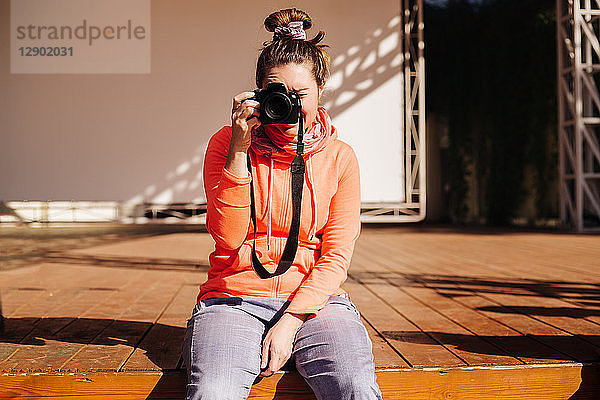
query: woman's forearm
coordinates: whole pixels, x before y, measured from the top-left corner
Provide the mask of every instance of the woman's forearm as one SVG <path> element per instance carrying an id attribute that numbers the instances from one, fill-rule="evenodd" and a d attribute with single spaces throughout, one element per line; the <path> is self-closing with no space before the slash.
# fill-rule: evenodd
<path id="1" fill-rule="evenodd" d="M 223 127 L 209 142 L 205 156 L 203 176 L 207 202 L 206 227 L 218 245 L 223 248 L 231 250 L 241 246 L 246 237 L 250 220 L 250 195 L 249 191 L 250 179 L 245 162 L 245 152 L 239 155 L 237 151 L 228 152 L 231 135 L 227 132 L 229 127 Z M 243 169 L 238 169 L 236 173 L 225 167 L 227 159 L 231 157 L 230 168 L 235 171 L 237 165 Z"/>
<path id="2" fill-rule="evenodd" d="M 240 177 L 245 177 L 248 175 L 247 160 L 247 149 L 236 147 L 233 143 L 230 144 L 228 153 L 225 165 L 225 168 L 234 175 Z"/>

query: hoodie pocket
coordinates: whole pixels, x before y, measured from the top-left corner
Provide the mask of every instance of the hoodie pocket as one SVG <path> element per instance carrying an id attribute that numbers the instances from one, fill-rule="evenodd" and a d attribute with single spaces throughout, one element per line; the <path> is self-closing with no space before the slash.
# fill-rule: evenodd
<path id="1" fill-rule="evenodd" d="M 310 273 L 314 267 L 316 261 L 320 255 L 320 251 L 307 248 L 303 246 L 298 246 L 297 253 L 295 259 L 295 263 L 299 271 L 300 272 L 306 275 L 310 274 Z"/>

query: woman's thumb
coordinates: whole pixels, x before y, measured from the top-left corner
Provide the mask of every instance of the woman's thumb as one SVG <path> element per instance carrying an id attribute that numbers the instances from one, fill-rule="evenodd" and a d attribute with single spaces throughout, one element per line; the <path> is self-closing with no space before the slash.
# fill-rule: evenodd
<path id="1" fill-rule="evenodd" d="M 263 369 L 267 366 L 268 360 L 268 348 L 266 344 L 267 343 L 263 344 L 262 355 L 261 365 L 261 369 Z"/>
<path id="2" fill-rule="evenodd" d="M 253 117 L 253 118 L 246 120 L 249 128 L 249 130 L 251 130 L 261 124 L 261 122 L 257 117 Z"/>

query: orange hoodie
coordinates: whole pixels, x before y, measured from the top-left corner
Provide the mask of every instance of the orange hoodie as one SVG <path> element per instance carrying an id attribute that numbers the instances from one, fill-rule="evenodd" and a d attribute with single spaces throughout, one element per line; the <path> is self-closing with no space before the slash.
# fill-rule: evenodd
<path id="1" fill-rule="evenodd" d="M 303 190 L 298 249 L 293 264 L 285 273 L 269 279 L 261 279 L 252 267 L 251 259 L 254 234 L 250 216 L 250 182 L 253 178 L 257 224 L 256 253 L 263 266 L 271 273 L 275 270 L 282 255 L 292 219 L 291 177 L 289 164 L 249 151 L 252 163 L 252 175 L 236 176 L 225 168 L 231 135 L 231 126 L 224 126 L 211 137 L 205 154 L 203 175 L 207 202 L 206 228 L 215 240 L 215 249 L 209 256 L 208 280 L 201 285 L 197 300 L 220 297 L 251 296 L 291 299 L 287 312 L 302 314 L 316 314 L 325 304 L 331 295 L 347 294 L 340 286 L 346 279 L 354 244 L 360 233 L 360 182 L 358 161 L 352 148 L 337 138 L 336 127 L 326 146 L 312 155 L 303 155 L 306 163 L 305 184 Z"/>

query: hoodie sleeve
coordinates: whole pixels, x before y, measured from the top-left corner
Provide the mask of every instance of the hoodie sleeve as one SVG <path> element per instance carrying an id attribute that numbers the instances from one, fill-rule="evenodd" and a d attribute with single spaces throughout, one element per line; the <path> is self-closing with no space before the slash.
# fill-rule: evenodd
<path id="1" fill-rule="evenodd" d="M 240 177 L 233 174 L 225 168 L 231 134 L 231 127 L 225 126 L 212 136 L 208 144 L 204 160 L 203 175 L 207 204 L 206 226 L 208 231 L 219 246 L 229 250 L 234 250 L 240 247 L 246 238 L 250 221 L 250 187 L 251 175 Z"/>
<path id="2" fill-rule="evenodd" d="M 338 187 L 329 206 L 329 217 L 324 227 L 321 248 L 321 256 L 316 262 L 309 276 L 302 284 L 291 301 L 285 312 L 299 314 L 315 314 L 324 307 L 329 298 L 342 284 L 346 280 L 354 245 L 360 233 L 360 211 L 361 207 L 360 178 L 358 161 L 354 152 L 350 146 L 346 145 L 345 157 L 341 160 L 338 175 Z"/>

